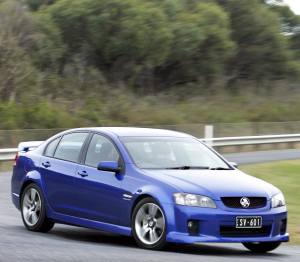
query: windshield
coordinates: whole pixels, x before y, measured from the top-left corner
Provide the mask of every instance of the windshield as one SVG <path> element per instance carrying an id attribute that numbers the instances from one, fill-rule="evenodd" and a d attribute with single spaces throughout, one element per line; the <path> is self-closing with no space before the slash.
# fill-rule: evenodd
<path id="1" fill-rule="evenodd" d="M 196 139 L 188 137 L 189 138 L 165 137 L 121 137 L 121 139 L 135 163 L 139 168 L 148 169 L 217 169 L 222 170 L 227 169 L 231 169 L 220 157 Z"/>

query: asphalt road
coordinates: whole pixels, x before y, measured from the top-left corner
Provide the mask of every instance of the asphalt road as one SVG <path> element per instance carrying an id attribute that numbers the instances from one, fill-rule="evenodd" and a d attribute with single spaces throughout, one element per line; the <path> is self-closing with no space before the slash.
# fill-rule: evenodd
<path id="1" fill-rule="evenodd" d="M 298 149 L 287 149 L 285 150 L 272 150 L 266 151 L 250 152 L 238 153 L 226 154 L 224 155 L 225 157 L 228 161 L 232 161 L 238 163 L 239 165 L 246 164 L 260 163 L 267 162 L 275 161 L 300 159 L 300 150 Z"/>
<path id="2" fill-rule="evenodd" d="M 281 245 L 278 249 L 271 253 L 263 255 L 258 255 L 250 253 L 241 244 L 201 244 L 186 246 L 188 245 L 171 245 L 163 251 L 150 251 L 141 249 L 136 246 L 132 238 L 103 233 L 99 231 L 62 225 L 56 225 L 53 230 L 46 234 L 29 232 L 23 226 L 19 212 L 14 207 L 10 199 L 10 173 L 0 173 L 0 262 L 13 262 L 18 261 L 22 262 L 47 261 L 71 262 L 82 261 L 105 261 L 132 262 L 155 261 L 159 262 L 163 261 L 182 262 L 186 261 L 190 262 L 197 261 L 240 261 L 242 258 L 244 262 L 249 261 L 300 261 L 300 246 L 294 246 L 287 244 Z"/>

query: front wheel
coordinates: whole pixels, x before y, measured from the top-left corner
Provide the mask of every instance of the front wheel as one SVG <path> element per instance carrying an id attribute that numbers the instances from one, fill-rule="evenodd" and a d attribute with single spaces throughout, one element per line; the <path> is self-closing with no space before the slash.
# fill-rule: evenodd
<path id="1" fill-rule="evenodd" d="M 166 221 L 163 210 L 155 200 L 151 198 L 145 198 L 138 203 L 134 209 L 132 217 L 132 227 L 133 235 L 138 245 L 143 248 L 148 249 L 152 249 L 157 250 L 161 249 L 165 246 L 166 242 Z"/>
<path id="2" fill-rule="evenodd" d="M 46 213 L 44 201 L 41 190 L 39 188 L 36 184 L 29 184 L 24 190 L 21 196 L 21 207 L 22 219 L 24 224 L 27 229 L 31 231 L 42 232 L 47 232 L 53 228 L 54 223 L 47 218 Z"/>
<path id="3" fill-rule="evenodd" d="M 248 242 L 246 243 L 242 243 L 246 248 L 255 253 L 265 253 L 273 250 L 277 248 L 281 243 L 282 242 Z"/>

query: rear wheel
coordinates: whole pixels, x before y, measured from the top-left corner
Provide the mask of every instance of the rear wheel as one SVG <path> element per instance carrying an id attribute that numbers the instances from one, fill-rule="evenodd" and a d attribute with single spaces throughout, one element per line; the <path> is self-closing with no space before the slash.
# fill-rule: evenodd
<path id="1" fill-rule="evenodd" d="M 35 184 L 29 184 L 24 190 L 21 197 L 21 209 L 22 219 L 24 224 L 27 229 L 31 231 L 42 232 L 47 232 L 53 228 L 54 223 L 47 218 L 46 213 L 43 196 L 39 187 Z"/>
<path id="2" fill-rule="evenodd" d="M 143 248 L 150 249 L 161 249 L 165 246 L 166 242 L 166 222 L 164 214 L 162 209 L 159 205 L 154 199 L 150 198 L 145 198 L 138 203 L 134 209 L 132 219 L 132 227 L 133 235 L 138 245 Z"/>
<path id="3" fill-rule="evenodd" d="M 242 243 L 246 248 L 253 252 L 258 253 L 265 253 L 273 250 L 277 248 L 281 243 L 282 242 L 250 242 L 246 243 Z"/>

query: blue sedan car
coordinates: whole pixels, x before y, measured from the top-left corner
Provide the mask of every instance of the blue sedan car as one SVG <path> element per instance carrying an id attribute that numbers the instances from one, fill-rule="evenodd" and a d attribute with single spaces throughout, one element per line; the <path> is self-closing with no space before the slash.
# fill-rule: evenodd
<path id="1" fill-rule="evenodd" d="M 268 183 L 243 173 L 213 150 L 194 137 L 187 134 L 171 131 L 155 129 L 115 127 L 116 128 L 85 128 L 69 130 L 55 135 L 32 150 L 30 142 L 22 144 L 14 165 L 11 190 L 13 203 L 20 210 L 25 227 L 30 231 L 47 232 L 57 223 L 62 223 L 101 230 L 134 237 L 140 247 L 150 249 L 162 249 L 166 243 L 229 242 L 239 242 L 253 252 L 268 252 L 278 247 L 281 242 L 289 241 L 289 236 L 286 232 L 287 218 L 287 211 L 284 197 L 280 190 Z"/>

